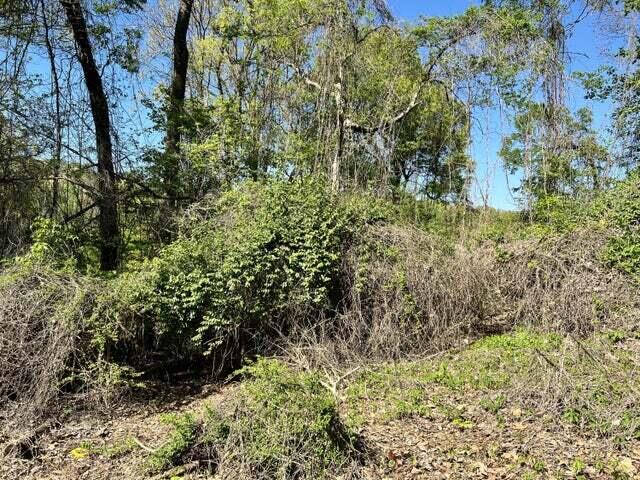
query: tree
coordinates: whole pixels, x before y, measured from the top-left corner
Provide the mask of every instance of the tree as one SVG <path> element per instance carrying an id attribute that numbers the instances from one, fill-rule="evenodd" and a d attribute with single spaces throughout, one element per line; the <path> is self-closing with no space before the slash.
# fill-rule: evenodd
<path id="1" fill-rule="evenodd" d="M 567 109 L 555 110 L 555 121 L 561 134 L 552 145 L 547 141 L 548 129 L 548 113 L 546 104 L 532 102 L 515 117 L 515 132 L 504 139 L 501 154 L 507 167 L 511 172 L 522 171 L 523 179 L 520 186 L 515 189 L 523 194 L 527 209 L 531 208 L 535 202 L 548 196 L 590 194 L 600 191 L 607 185 L 610 172 L 610 156 L 606 148 L 602 146 L 592 126 L 592 113 L 588 108 L 581 108 L 574 117 Z"/>
<path id="2" fill-rule="evenodd" d="M 97 204 L 99 211 L 100 251 L 100 270 L 111 270 L 116 269 L 119 263 L 120 235 L 118 221 L 118 213 L 115 169 L 114 168 L 110 124 L 109 107 L 100 74 L 95 61 L 82 6 L 79 0 L 59 0 L 66 13 L 67 20 L 72 32 L 77 51 L 77 55 L 84 74 L 85 84 L 89 94 L 91 109 L 95 131 L 98 176 L 97 181 Z"/>
<path id="3" fill-rule="evenodd" d="M 640 0 L 625 0 L 623 10 L 618 9 L 618 2 L 604 1 L 599 5 L 602 9 L 609 8 L 604 12 L 613 17 L 617 24 L 624 27 L 621 32 L 626 45 L 614 52 L 614 57 L 619 65 L 611 64 L 604 65 L 592 72 L 581 72 L 576 75 L 581 80 L 586 91 L 586 98 L 592 100 L 607 100 L 612 102 L 614 106 L 612 113 L 612 131 L 617 144 L 615 164 L 626 173 L 640 166 L 640 70 L 638 66 L 640 62 L 640 33 L 638 29 L 637 16 L 640 9 Z"/>
<path id="4" fill-rule="evenodd" d="M 52 159 L 53 167 L 52 172 L 53 176 L 52 187 L 51 203 L 49 211 L 49 216 L 54 217 L 58 211 L 60 192 L 60 178 L 62 147 L 62 129 L 61 106 L 61 90 L 58 69 L 56 63 L 55 53 L 50 34 L 50 28 L 45 0 L 40 0 L 44 41 L 50 66 L 52 93 L 54 97 L 55 107 L 55 117 L 53 158 Z"/>
<path id="5" fill-rule="evenodd" d="M 193 7 L 193 0 L 180 0 L 173 38 L 173 65 L 167 110 L 167 128 L 165 144 L 166 163 L 164 176 L 164 180 L 168 196 L 175 198 L 176 194 L 175 186 L 179 172 L 178 164 L 179 158 L 180 125 L 182 117 L 186 90 L 189 59 L 189 51 L 187 43 L 187 34 Z"/>

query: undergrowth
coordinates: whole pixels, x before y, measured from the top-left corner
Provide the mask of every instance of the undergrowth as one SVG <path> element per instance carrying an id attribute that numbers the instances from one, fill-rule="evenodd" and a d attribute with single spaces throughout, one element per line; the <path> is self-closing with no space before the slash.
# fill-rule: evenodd
<path id="1" fill-rule="evenodd" d="M 445 206 L 407 199 L 395 204 L 362 194 L 336 195 L 319 180 L 248 182 L 216 198 L 207 199 L 184 212 L 177 237 L 153 258 L 129 263 L 119 274 L 95 276 L 88 265 L 92 253 L 80 250 L 76 234 L 47 220 L 38 223 L 31 250 L 1 271 L 0 282 L 0 405 L 9 419 L 8 408 L 42 417 L 60 393 L 90 393 L 97 403 L 106 407 L 120 388 L 134 385 L 140 373 L 166 363 L 214 365 L 213 373 L 229 372 L 256 356 L 283 351 L 299 364 L 311 369 L 340 368 L 421 357 L 464 345 L 484 336 L 523 328 L 510 337 L 489 337 L 459 356 L 433 364 L 407 385 L 397 410 L 401 416 L 424 410 L 422 392 L 426 383 L 449 389 L 508 390 L 520 378 L 547 378 L 551 385 L 581 384 L 580 388 L 545 393 L 574 423 L 607 433 L 631 429 L 636 416 L 622 412 L 613 421 L 600 418 L 598 398 L 608 394 L 626 402 L 631 393 L 601 383 L 612 375 L 596 375 L 602 365 L 585 372 L 576 357 L 583 349 L 559 338 L 569 333 L 577 339 L 596 338 L 600 332 L 626 331 L 637 309 L 637 278 L 640 252 L 638 177 L 634 174 L 614 189 L 583 205 L 549 198 L 535 206 L 533 224 L 528 225 L 520 215 Z M 267 373 L 254 369 L 243 393 L 254 399 L 258 392 L 249 392 Z M 376 371 L 369 380 L 386 385 L 384 371 Z M 603 347 L 596 343 L 586 349 L 598 353 Z M 611 365 L 609 369 L 622 375 L 626 369 Z M 283 390 L 295 389 L 295 383 L 280 385 Z M 310 377 L 303 392 L 315 385 Z M 531 391 L 532 398 L 539 399 L 544 394 Z M 623 367 L 629 359 L 615 357 Z M 492 341 L 508 342 L 503 346 L 490 345 Z M 524 332 L 539 331 L 540 339 Z M 17 346 L 15 338 L 30 339 Z M 545 377 L 540 365 L 549 367 Z"/>
<path id="2" fill-rule="evenodd" d="M 357 439 L 341 422 L 336 399 L 322 384 L 320 377 L 314 373 L 297 372 L 279 361 L 261 359 L 238 372 L 245 379 L 225 405 L 208 411 L 196 421 L 192 414 L 169 418 L 174 428 L 164 446 L 150 457 L 150 464 L 154 470 L 162 470 L 186 458 L 204 458 L 222 478 L 291 479 L 310 479 L 333 478 L 338 473 L 344 474 L 346 478 L 357 469 L 358 458 Z"/>
<path id="3" fill-rule="evenodd" d="M 635 407 L 640 399 L 640 384 L 635 373 L 640 366 L 640 335 L 631 331 L 625 334 L 609 332 L 595 335 L 585 340 L 526 330 L 518 330 L 513 333 L 487 337 L 456 353 L 450 353 L 433 360 L 412 362 L 383 366 L 367 370 L 358 375 L 345 391 L 351 424 L 356 426 L 368 421 L 388 421 L 409 415 L 430 416 L 436 411 L 445 411 L 453 420 L 465 418 L 462 414 L 456 414 L 444 399 L 457 393 L 476 398 L 482 408 L 497 415 L 506 403 L 552 414 L 557 418 L 596 435 L 612 437 L 621 442 L 640 438 L 640 420 Z"/>

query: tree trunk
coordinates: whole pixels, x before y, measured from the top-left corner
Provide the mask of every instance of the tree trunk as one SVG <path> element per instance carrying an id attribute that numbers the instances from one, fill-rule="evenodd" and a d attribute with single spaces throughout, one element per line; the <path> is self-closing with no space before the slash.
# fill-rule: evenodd
<path id="1" fill-rule="evenodd" d="M 42 11 L 42 18 L 44 30 L 44 38 L 50 64 L 52 79 L 52 91 L 55 101 L 55 133 L 54 146 L 52 158 L 53 164 L 53 177 L 51 205 L 49 211 L 49 216 L 54 219 L 58 211 L 59 201 L 59 194 L 60 184 L 59 180 L 61 165 L 62 133 L 61 108 L 61 98 L 59 77 L 55 60 L 55 52 L 50 37 L 50 30 L 45 2 L 45 0 L 41 0 L 40 4 Z"/>
<path id="2" fill-rule="evenodd" d="M 178 160 L 180 135 L 179 128 L 185 98 L 189 53 L 187 43 L 187 36 L 193 5 L 193 0 L 180 0 L 180 4 L 175 27 L 173 42 L 173 67 L 170 90 L 170 95 L 167 114 L 167 128 L 165 144 L 166 162 L 163 179 L 166 186 L 168 196 L 172 197 L 176 196 L 176 180 L 179 173 Z"/>
<path id="3" fill-rule="evenodd" d="M 59 0 L 66 14 L 75 42 L 78 57 L 84 73 L 86 87 L 89 93 L 92 114 L 94 122 L 96 141 L 98 173 L 98 194 L 97 203 L 99 210 L 99 227 L 101 240 L 100 251 L 100 265 L 102 270 L 112 270 L 118 267 L 120 239 L 117 210 L 117 197 L 110 128 L 109 109 L 101 78 L 96 65 L 80 0 Z"/>
<path id="4" fill-rule="evenodd" d="M 334 87 L 334 97 L 336 105 L 336 117 L 337 141 L 336 151 L 330 167 L 330 177 L 331 189 L 335 192 L 339 190 L 340 178 L 340 169 L 344 146 L 345 122 L 342 87 L 343 83 L 343 73 L 341 62 L 338 66 L 338 80 Z"/>

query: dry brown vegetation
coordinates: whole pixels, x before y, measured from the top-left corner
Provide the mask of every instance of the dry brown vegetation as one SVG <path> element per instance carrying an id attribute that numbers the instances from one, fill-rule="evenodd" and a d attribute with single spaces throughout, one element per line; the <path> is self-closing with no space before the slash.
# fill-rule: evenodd
<path id="1" fill-rule="evenodd" d="M 361 435 L 369 441 L 370 457 L 358 475 L 374 479 L 382 471 L 396 478 L 438 478 L 439 472 L 449 470 L 455 479 L 495 469 L 496 478 L 507 478 L 510 471 L 527 472 L 536 455 L 548 463 L 558 459 L 548 449 L 508 460 L 521 466 L 504 468 L 504 458 L 493 459 L 489 443 L 461 463 L 451 463 L 446 448 L 429 443 L 433 455 L 426 465 L 407 468 L 409 459 L 415 463 L 420 438 L 410 447 L 396 434 L 404 430 L 401 422 L 420 417 L 425 433 L 440 425 L 463 445 L 472 441 L 465 437 L 466 425 L 481 424 L 494 443 L 506 436 L 517 451 L 520 425 L 526 423 L 542 441 L 555 430 L 551 427 L 562 417 L 572 432 L 563 427 L 559 447 L 567 450 L 574 439 L 590 446 L 596 437 L 605 438 L 608 450 L 613 434 L 632 439 L 639 419 L 626 417 L 640 398 L 629 376 L 634 374 L 638 351 L 635 343 L 623 342 L 615 353 L 601 332 L 634 332 L 638 321 L 637 285 L 627 276 L 604 265 L 598 258 L 609 236 L 605 231 L 580 231 L 543 240 L 532 239 L 498 243 L 490 241 L 460 241 L 453 244 L 413 228 L 388 225 L 369 226 L 365 236 L 346 250 L 341 269 L 341 300 L 336 311 L 310 323 L 304 312 L 292 313 L 286 334 L 267 343 L 286 361 L 302 370 L 321 372 L 324 386 L 335 398 L 346 417 L 354 413 L 346 407 L 355 397 L 363 409 L 381 412 L 398 410 L 389 418 L 361 418 Z M 61 388 L 79 398 L 74 378 L 98 374 L 85 368 L 86 341 L 80 327 L 94 312 L 93 292 L 97 287 L 80 278 L 36 270 L 28 276 L 18 273 L 4 286 L 0 304 L 0 366 L 5 465 L 19 465 L 28 473 L 33 465 L 18 458 L 37 454 L 38 448 L 66 430 L 41 420 L 58 411 Z M 466 353 L 466 346 L 483 336 L 513 331 L 519 328 L 558 334 L 565 339 L 560 348 L 549 351 L 527 350 L 526 362 L 509 367 L 512 358 L 492 351 Z M 527 419 L 514 418 L 516 431 L 497 435 L 494 421 L 485 421 L 478 405 L 490 398 L 489 405 L 503 396 L 514 411 L 527 410 Z M 249 468 L 242 478 L 251 478 L 251 465 L 234 456 L 228 440 L 214 448 L 191 450 L 183 458 L 215 458 L 218 471 L 236 475 L 238 465 Z M 368 375 L 389 360 L 399 367 L 383 371 L 392 378 L 381 392 L 352 397 L 350 391 L 367 382 Z M 509 382 L 496 389 L 473 380 L 477 368 L 483 369 L 504 364 Z M 149 453 L 135 446 L 125 452 L 124 470 L 143 467 L 135 458 Z M 453 387 L 437 377 L 443 361 L 453 364 Z M 96 379 L 82 379 L 82 399 L 88 385 L 99 383 Z M 611 404 L 601 401 L 606 392 L 618 392 Z M 468 412 L 459 418 L 446 413 L 458 408 Z M 254 413 L 236 410 L 236 422 Z M 110 461 L 101 456 L 99 472 Z M 426 359 L 420 368 L 408 363 Z M 160 443 L 148 437 L 142 445 Z M 547 415 L 542 425 L 535 416 Z M 31 474 L 22 478 L 49 478 Z M 54 457 L 55 462 L 75 462 Z M 620 368 L 628 360 L 632 368 Z M 611 478 L 606 473 L 592 478 Z M 597 430 L 605 424 L 609 430 Z"/>
<path id="2" fill-rule="evenodd" d="M 519 327 L 583 336 L 600 329 L 629 325 L 638 320 L 638 288 L 629 277 L 605 265 L 598 259 L 609 235 L 604 231 L 580 231 L 546 240 L 532 239 L 499 244 L 492 242 L 445 244 L 442 239 L 413 228 L 393 226 L 376 226 L 371 228 L 363 243 L 353 246 L 345 257 L 343 268 L 344 297 L 336 314 L 293 332 L 290 350 L 305 362 L 312 358 L 320 364 L 345 365 L 416 357 L 464 345 L 483 335 L 506 332 Z"/>
<path id="3" fill-rule="evenodd" d="M 87 301 L 89 285 L 77 278 L 35 269 L 27 277 L 17 273 L 14 281 L 3 287 L 0 299 L 0 411 L 3 428 L 17 428 L 40 418 L 58 395 L 62 373 L 69 373 L 74 361 L 74 356 L 79 353 L 78 334 L 77 326 L 85 315 L 90 315 L 91 309 Z"/>

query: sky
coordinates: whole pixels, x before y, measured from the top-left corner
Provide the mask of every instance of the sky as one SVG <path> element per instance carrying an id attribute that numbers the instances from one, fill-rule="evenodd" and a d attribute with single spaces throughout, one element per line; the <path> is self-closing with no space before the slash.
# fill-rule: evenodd
<path id="1" fill-rule="evenodd" d="M 518 206 L 517 200 L 511 189 L 519 184 L 519 175 L 507 175 L 498 153 L 503 137 L 510 133 L 510 120 L 506 113 L 494 110 L 486 112 L 478 112 L 472 137 L 471 155 L 476 165 L 476 181 L 472 189 L 472 198 L 475 204 L 482 204 L 481 190 L 487 193 L 489 206 L 505 210 L 516 210 Z M 617 40 L 604 34 L 603 23 L 597 14 L 592 14 L 572 28 L 572 34 L 567 43 L 567 49 L 570 54 L 569 74 L 579 71 L 592 71 L 611 59 L 606 52 L 616 45 Z M 469 7 L 480 4 L 480 0 L 388 0 L 388 4 L 398 21 L 417 22 L 421 16 L 447 16 L 459 14 Z M 567 100 L 570 108 L 574 111 L 584 106 L 590 107 L 594 113 L 594 126 L 606 142 L 607 127 L 612 106 L 606 103 L 588 101 L 584 99 L 584 93 L 575 81 L 569 81 Z M 582 8 L 577 1 L 575 7 L 565 19 L 571 22 L 580 15 Z"/>

